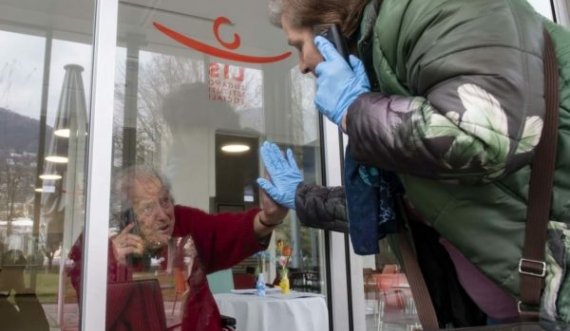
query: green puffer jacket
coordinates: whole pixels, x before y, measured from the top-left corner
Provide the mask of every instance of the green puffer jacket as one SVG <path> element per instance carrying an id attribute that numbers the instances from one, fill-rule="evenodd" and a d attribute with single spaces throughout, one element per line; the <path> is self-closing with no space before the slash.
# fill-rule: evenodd
<path id="1" fill-rule="evenodd" d="M 545 110 L 543 62 L 543 26 L 547 28 L 554 41 L 560 69 L 561 98 L 558 150 L 547 252 L 548 272 L 542 310 L 547 318 L 570 321 L 570 276 L 568 270 L 570 254 L 570 32 L 540 17 L 525 0 L 384 0 L 381 5 L 371 2 L 365 10 L 357 48 L 371 78 L 373 92 L 360 96 L 347 112 L 347 130 L 353 155 L 361 163 L 395 171 L 399 174 L 411 202 L 435 228 L 481 270 L 514 296 L 519 294 L 518 262 L 521 256 L 526 219 L 530 163 L 542 129 Z"/>

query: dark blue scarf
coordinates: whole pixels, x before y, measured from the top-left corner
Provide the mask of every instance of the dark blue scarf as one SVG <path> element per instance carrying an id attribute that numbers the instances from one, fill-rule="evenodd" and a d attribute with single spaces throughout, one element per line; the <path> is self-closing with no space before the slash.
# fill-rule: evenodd
<path id="1" fill-rule="evenodd" d="M 378 254 L 379 250 L 378 241 L 383 238 L 389 233 L 397 233 L 395 206 L 395 195 L 403 191 L 400 181 L 394 173 L 378 169 L 374 167 L 367 167 L 359 164 L 354 160 L 347 147 L 345 155 L 345 189 L 347 204 L 350 237 L 355 253 L 361 255 Z"/>

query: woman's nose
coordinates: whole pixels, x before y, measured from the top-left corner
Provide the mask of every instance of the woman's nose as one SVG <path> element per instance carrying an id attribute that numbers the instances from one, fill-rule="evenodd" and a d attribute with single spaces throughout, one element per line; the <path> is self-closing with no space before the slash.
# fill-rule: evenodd
<path id="1" fill-rule="evenodd" d="M 161 220 L 168 219 L 170 218 L 166 210 L 169 207 L 163 207 L 159 205 L 157 205 L 157 207 L 155 210 L 155 216 Z"/>

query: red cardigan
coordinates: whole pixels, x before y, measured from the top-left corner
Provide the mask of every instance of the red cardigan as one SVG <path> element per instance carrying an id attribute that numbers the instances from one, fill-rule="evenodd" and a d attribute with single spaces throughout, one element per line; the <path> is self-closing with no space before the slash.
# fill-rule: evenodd
<path id="1" fill-rule="evenodd" d="M 182 322 L 182 331 L 221 331 L 220 314 L 213 296 L 209 288 L 206 275 L 213 272 L 229 268 L 266 247 L 257 240 L 253 228 L 253 219 L 260 210 L 256 208 L 240 213 L 226 213 L 211 215 L 195 208 L 176 205 L 175 210 L 175 224 L 173 232 L 173 238 L 180 238 L 190 235 L 194 241 L 198 256 L 197 260 L 193 263 L 191 276 L 187 280 L 190 291 L 185 306 Z M 112 283 L 131 280 L 133 271 L 140 269 L 136 266 L 122 266 L 117 263 L 110 247 L 109 248 L 109 258 L 108 281 Z M 68 273 L 79 297 L 81 273 L 82 240 L 81 236 L 71 250 L 69 256 L 75 263 Z M 163 252 L 166 258 L 166 248 Z M 163 263 L 164 268 L 167 263 Z"/>

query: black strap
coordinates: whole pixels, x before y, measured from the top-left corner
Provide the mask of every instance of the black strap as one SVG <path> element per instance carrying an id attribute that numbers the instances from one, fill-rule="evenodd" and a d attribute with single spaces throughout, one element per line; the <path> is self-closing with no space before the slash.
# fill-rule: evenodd
<path id="1" fill-rule="evenodd" d="M 559 99 L 559 77 L 555 49 L 549 34 L 545 29 L 544 34 L 544 54 L 543 58 L 545 77 L 545 88 L 546 111 L 541 139 L 537 147 L 533 160 L 530 181 L 526 231 L 522 258 L 519 263 L 520 283 L 520 293 L 519 312 L 524 320 L 538 320 L 538 313 L 546 269 L 545 258 L 545 249 L 548 224 L 550 213 L 556 156 L 558 125 Z"/>

